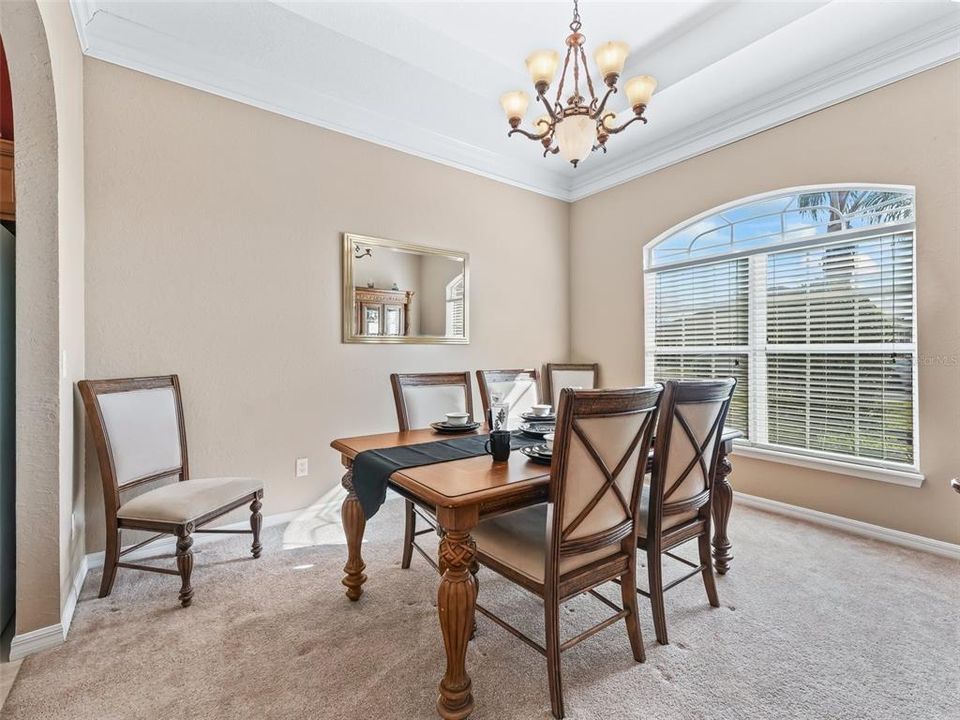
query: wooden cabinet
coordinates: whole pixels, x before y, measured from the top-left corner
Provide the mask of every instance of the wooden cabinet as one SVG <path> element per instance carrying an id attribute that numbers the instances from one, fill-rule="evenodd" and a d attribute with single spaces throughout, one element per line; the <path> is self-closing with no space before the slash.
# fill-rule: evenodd
<path id="1" fill-rule="evenodd" d="M 15 207 L 14 184 L 13 141 L 0 139 L 0 220 L 15 221 Z"/>
<path id="2" fill-rule="evenodd" d="M 414 291 L 386 290 L 356 287 L 354 292 L 355 324 L 357 335 L 370 337 L 371 336 L 400 337 L 409 335 L 409 306 L 414 295 Z"/>

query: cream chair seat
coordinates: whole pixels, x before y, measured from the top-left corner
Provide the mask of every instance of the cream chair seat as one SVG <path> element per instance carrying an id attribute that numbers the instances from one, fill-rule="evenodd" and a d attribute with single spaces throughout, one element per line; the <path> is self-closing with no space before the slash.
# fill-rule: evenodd
<path id="1" fill-rule="evenodd" d="M 132 520 L 175 523 L 190 523 L 263 489 L 263 482 L 251 478 L 229 477 L 196 479 L 171 484 L 148 491 L 122 504 L 117 512 L 117 518 Z"/>
<path id="2" fill-rule="evenodd" d="M 546 562 L 547 506 L 543 504 L 514 511 L 483 520 L 472 532 L 482 563 L 496 562 L 524 575 L 539 584 L 544 584 Z M 596 551 L 560 558 L 559 573 L 563 575 L 593 562 L 618 553 L 621 549 L 616 545 L 609 545 Z"/>

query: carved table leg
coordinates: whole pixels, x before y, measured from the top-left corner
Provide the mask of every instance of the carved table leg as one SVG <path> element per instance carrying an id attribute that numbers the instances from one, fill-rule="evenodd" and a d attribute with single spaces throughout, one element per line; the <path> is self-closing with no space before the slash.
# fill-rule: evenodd
<path id="1" fill-rule="evenodd" d="M 365 518 L 359 501 L 354 491 L 352 481 L 352 471 L 348 469 L 342 480 L 342 485 L 349 493 L 344 500 L 341 509 L 341 516 L 348 547 L 348 558 L 344 568 L 345 576 L 342 580 L 342 584 L 347 588 L 346 595 L 352 601 L 357 601 L 361 596 L 363 592 L 362 586 L 368 577 L 364 574 L 365 564 L 361 555 L 361 548 L 365 525 Z"/>
<path id="2" fill-rule="evenodd" d="M 712 507 L 714 524 L 713 549 L 713 555 L 716 571 L 721 575 L 726 574 L 733 557 L 731 550 L 732 545 L 727 536 L 727 528 L 733 500 L 733 490 L 728 478 L 732 467 L 727 455 L 727 449 L 723 447 L 718 464 L 716 476 L 713 482 L 713 492 Z"/>
<path id="3" fill-rule="evenodd" d="M 443 720 L 463 720 L 473 711 L 472 683 L 465 666 L 467 646 L 474 628 L 477 587 L 476 580 L 471 571 L 476 557 L 476 545 L 469 532 L 476 523 L 476 508 L 465 516 L 441 509 L 439 518 L 446 531 L 440 545 L 439 556 L 445 569 L 438 591 L 438 611 L 446 654 L 446 671 L 440 683 L 437 710 Z"/>

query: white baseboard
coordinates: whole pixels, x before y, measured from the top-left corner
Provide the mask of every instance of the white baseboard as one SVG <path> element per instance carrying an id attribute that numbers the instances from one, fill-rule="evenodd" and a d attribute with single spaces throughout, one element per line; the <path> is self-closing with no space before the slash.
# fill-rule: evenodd
<path id="1" fill-rule="evenodd" d="M 176 539 L 173 535 L 168 538 L 163 538 L 123 557 L 123 561 L 145 558 L 159 554 L 169 553 L 175 551 Z M 263 528 L 286 524 L 305 511 L 301 509 L 283 513 L 263 516 Z M 193 537 L 195 547 L 219 540 L 224 540 L 223 536 L 213 533 L 195 533 Z M 87 554 L 86 559 L 87 567 L 92 570 L 103 567 L 105 553 L 102 551 Z M 214 526 L 220 529 L 240 530 L 249 529 L 249 523 L 246 519 L 232 524 L 221 526 Z"/>
<path id="2" fill-rule="evenodd" d="M 10 662 L 21 659 L 32 654 L 57 647 L 64 643 L 65 637 L 63 625 L 59 623 L 54 625 L 40 628 L 23 634 L 15 635 L 11 642 L 9 657 Z"/>
<path id="3" fill-rule="evenodd" d="M 88 571 L 88 561 L 85 555 L 81 561 L 73 578 L 61 616 L 61 623 L 41 628 L 25 633 L 16 635 L 12 638 L 9 655 L 9 661 L 15 661 L 21 659 L 29 655 L 59 646 L 65 641 L 74 615 L 79 595 Z"/>
<path id="4" fill-rule="evenodd" d="M 81 561 L 72 582 L 70 590 L 63 610 L 61 622 L 63 629 L 64 639 L 69 631 L 82 587 L 88 571 L 88 558 L 84 556 Z"/>
<path id="5" fill-rule="evenodd" d="M 735 492 L 735 503 L 807 521 L 867 538 L 883 541 L 903 547 L 921 551 L 960 561 L 960 545 L 883 527 L 852 519 L 743 493 Z"/>

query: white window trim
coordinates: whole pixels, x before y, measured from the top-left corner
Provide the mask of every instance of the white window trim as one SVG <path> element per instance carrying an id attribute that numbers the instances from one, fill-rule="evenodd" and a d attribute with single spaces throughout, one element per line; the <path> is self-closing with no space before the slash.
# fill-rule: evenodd
<path id="1" fill-rule="evenodd" d="M 921 487 L 925 477 L 918 469 L 906 467 L 901 470 L 838 459 L 831 459 L 824 454 L 810 455 L 791 450 L 753 445 L 746 441 L 734 440 L 734 455 L 786 464 L 844 475 L 863 478 L 916 488 Z"/>
<path id="2" fill-rule="evenodd" d="M 655 273 L 688 265 L 705 265 L 751 255 L 751 263 L 762 260 L 764 277 L 767 254 L 807 246 L 817 246 L 855 237 L 883 236 L 903 232 L 912 233 L 914 318 L 912 344 L 883 344 L 885 350 L 912 352 L 915 363 L 919 357 L 916 274 L 917 233 L 916 226 L 916 197 L 914 197 L 914 218 L 908 222 L 888 227 L 865 228 L 825 238 L 821 236 L 755 252 L 734 252 L 727 255 L 651 266 L 652 249 L 660 242 L 686 226 L 724 210 L 792 192 L 804 192 L 845 188 L 874 188 L 886 190 L 915 192 L 915 187 L 862 183 L 841 183 L 782 189 L 736 200 L 706 211 L 662 233 L 645 245 L 643 250 L 644 264 L 642 279 L 644 302 L 644 375 L 646 384 L 652 383 L 655 352 L 670 352 L 670 347 L 657 348 L 655 342 Z M 866 459 L 859 460 L 827 452 L 766 445 L 766 437 L 734 441 L 734 454 L 753 458 L 917 488 L 921 487 L 925 478 L 920 469 L 919 368 L 915 365 L 913 375 L 913 432 L 914 466 L 892 463 L 872 463 Z M 754 342 L 756 311 L 766 313 L 765 302 L 759 307 L 754 305 L 758 279 L 755 275 L 756 265 L 751 265 L 750 279 L 749 376 L 751 386 L 748 393 L 750 432 L 766 433 L 766 426 L 757 426 L 761 415 L 756 413 L 755 356 L 758 351 L 765 355 L 768 347 Z M 742 351 L 740 346 L 699 348 L 683 347 L 686 352 L 707 350 L 716 353 Z M 850 352 L 846 344 L 817 347 L 820 352 Z M 809 346 L 797 346 L 798 350 L 810 352 Z M 790 346 L 768 346 L 782 351 Z"/>

